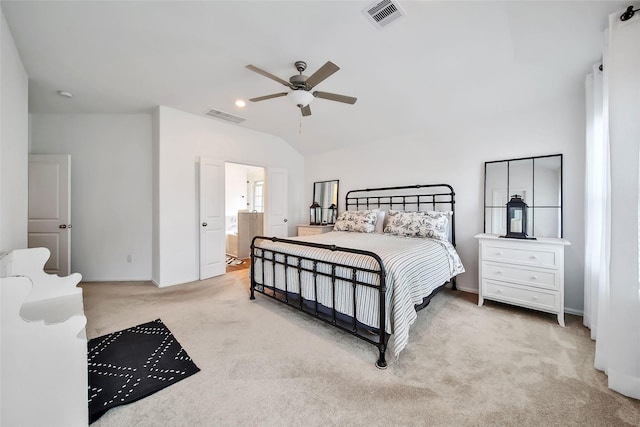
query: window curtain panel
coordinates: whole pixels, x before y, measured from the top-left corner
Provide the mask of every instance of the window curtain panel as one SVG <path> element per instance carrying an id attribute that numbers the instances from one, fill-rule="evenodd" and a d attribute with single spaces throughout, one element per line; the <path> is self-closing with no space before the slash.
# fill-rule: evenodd
<path id="1" fill-rule="evenodd" d="M 640 38 L 640 13 L 627 21 L 620 21 L 621 11 L 609 16 L 609 27 L 605 37 L 602 73 L 596 65 L 586 80 L 587 103 L 585 205 L 585 302 L 584 324 L 591 329 L 591 337 L 596 340 L 596 348 L 594 366 L 608 375 L 608 384 L 611 389 L 630 397 L 640 399 L 640 249 L 640 168 L 640 50 L 637 45 Z"/>

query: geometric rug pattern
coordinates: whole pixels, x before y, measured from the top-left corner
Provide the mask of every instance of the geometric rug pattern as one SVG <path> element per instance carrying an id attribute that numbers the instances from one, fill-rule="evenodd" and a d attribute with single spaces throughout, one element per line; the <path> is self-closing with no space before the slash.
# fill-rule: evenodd
<path id="1" fill-rule="evenodd" d="M 148 396 L 200 371 L 170 331 L 161 320 L 157 320 L 89 340 L 88 345 L 88 385 L 89 423 L 94 422 L 110 409 L 117 406 L 128 404 Z"/>
<path id="2" fill-rule="evenodd" d="M 239 265 L 244 263 L 244 260 L 227 255 L 226 258 L 226 263 L 228 266 L 232 266 Z"/>

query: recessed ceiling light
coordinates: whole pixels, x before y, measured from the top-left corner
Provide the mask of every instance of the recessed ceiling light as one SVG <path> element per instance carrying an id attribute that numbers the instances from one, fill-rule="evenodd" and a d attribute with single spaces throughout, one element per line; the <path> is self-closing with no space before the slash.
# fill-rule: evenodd
<path id="1" fill-rule="evenodd" d="M 244 100 L 240 99 L 239 99 L 235 101 L 235 105 L 240 108 L 242 108 L 246 106 L 246 102 Z"/>
<path id="2" fill-rule="evenodd" d="M 63 97 L 69 98 L 73 98 L 73 94 L 67 91 L 62 90 L 58 90 L 57 93 L 59 95 Z"/>

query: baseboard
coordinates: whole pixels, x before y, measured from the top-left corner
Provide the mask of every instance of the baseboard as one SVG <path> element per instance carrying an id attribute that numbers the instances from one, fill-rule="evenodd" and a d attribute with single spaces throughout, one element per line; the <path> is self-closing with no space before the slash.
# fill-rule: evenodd
<path id="1" fill-rule="evenodd" d="M 465 292 L 476 294 L 478 294 L 478 290 L 474 288 L 468 288 L 462 287 L 458 285 L 457 286 L 457 290 L 459 290 Z"/>
<path id="2" fill-rule="evenodd" d="M 101 278 L 87 278 L 83 277 L 81 283 L 105 282 L 153 282 L 153 280 L 149 278 L 126 278 L 128 279 L 120 278 L 113 278 L 109 279 Z"/>
<path id="3" fill-rule="evenodd" d="M 573 309 L 574 308 L 565 307 L 564 311 L 567 315 L 568 314 L 579 316 L 584 316 L 584 314 L 583 310 Z M 472 288 L 466 288 L 458 286 L 457 285 L 457 289 L 461 291 L 476 294 L 478 294 L 478 289 Z"/>
<path id="4" fill-rule="evenodd" d="M 571 308 L 565 307 L 565 310 L 564 310 L 566 314 L 570 314 L 579 316 L 583 317 L 584 315 L 584 311 Z"/>

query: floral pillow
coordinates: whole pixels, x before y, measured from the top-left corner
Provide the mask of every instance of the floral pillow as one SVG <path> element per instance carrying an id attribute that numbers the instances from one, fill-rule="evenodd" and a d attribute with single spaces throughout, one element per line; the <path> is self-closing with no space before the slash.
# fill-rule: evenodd
<path id="1" fill-rule="evenodd" d="M 334 231 L 347 231 L 369 233 L 374 231 L 378 214 L 378 210 L 364 210 L 360 211 L 346 211 L 340 214 L 333 228 Z"/>
<path id="2" fill-rule="evenodd" d="M 384 233 L 394 235 L 412 237 L 427 237 L 442 240 L 448 240 L 448 224 L 451 214 L 447 212 L 405 212 L 389 210 L 386 225 L 384 229 Z"/>

